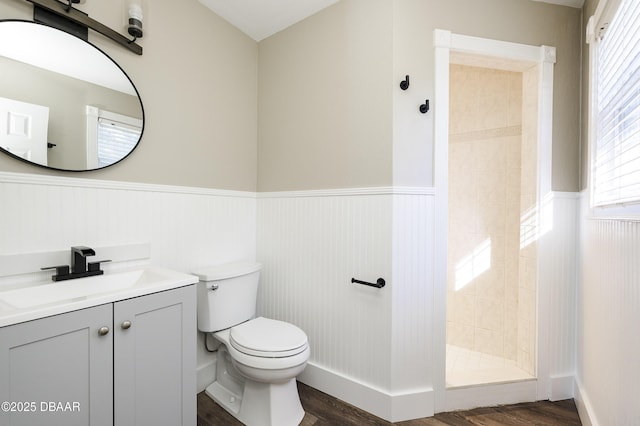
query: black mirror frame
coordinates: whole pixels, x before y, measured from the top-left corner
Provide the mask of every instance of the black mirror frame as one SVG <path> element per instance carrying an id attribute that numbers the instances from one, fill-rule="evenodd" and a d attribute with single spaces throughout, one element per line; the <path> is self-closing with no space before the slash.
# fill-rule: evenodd
<path id="1" fill-rule="evenodd" d="M 54 30 L 63 32 L 82 41 L 98 51 L 115 64 L 118 69 L 120 70 L 130 83 L 138 98 L 142 114 L 142 126 L 140 136 L 137 143 L 127 154 L 117 161 L 105 166 L 91 169 L 63 169 L 37 163 L 18 156 L 0 147 L 0 152 L 28 164 L 51 170 L 76 173 L 96 171 L 104 169 L 120 163 L 134 152 L 141 142 L 144 132 L 146 122 L 144 106 L 139 92 L 132 80 L 121 66 L 112 58 L 101 49 L 92 43 L 73 34 L 45 24 L 43 23 L 27 20 L 17 19 L 0 19 L 0 25 L 4 22 L 22 22 L 35 25 L 41 25 Z"/>

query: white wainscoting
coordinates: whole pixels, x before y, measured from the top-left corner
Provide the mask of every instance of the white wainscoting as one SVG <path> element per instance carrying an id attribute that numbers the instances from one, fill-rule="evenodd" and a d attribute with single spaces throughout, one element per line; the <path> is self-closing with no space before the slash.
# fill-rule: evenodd
<path id="1" fill-rule="evenodd" d="M 37 252 L 61 252 L 75 245 L 86 245 L 92 247 L 103 247 L 141 245 L 150 247 L 150 262 L 186 273 L 213 264 L 236 260 L 254 260 L 256 253 L 256 197 L 254 192 L 228 191 L 186 187 L 145 184 L 0 172 L 0 256 L 10 257 Z M 205 352 L 200 335 L 198 357 L 199 369 L 212 363 L 213 357 Z M 35 272 L 26 279 L 43 278 L 52 272 Z M 0 284 L 20 280 L 20 276 L 2 277 Z M 116 265 L 105 264 L 105 270 Z"/>
<path id="2" fill-rule="evenodd" d="M 583 194 L 580 248 L 581 259 L 580 266 L 578 352 L 576 394 L 576 402 L 584 425 L 640 425 L 640 410 L 638 403 L 640 376 L 640 275 L 640 218 L 614 218 L 594 217 L 589 209 L 587 194 Z"/>
<path id="3" fill-rule="evenodd" d="M 254 192 L 224 191 L 196 188 L 106 181 L 1 172 L 0 177 L 0 198 L 2 205 L 0 212 L 0 254 L 13 254 L 65 250 L 73 245 L 102 246 L 124 245 L 134 243 L 148 243 L 151 248 L 151 258 L 153 263 L 185 272 L 213 264 L 238 259 L 255 259 L 256 201 Z"/>
<path id="4" fill-rule="evenodd" d="M 258 302 L 261 314 L 297 324 L 309 334 L 312 351 L 310 364 L 300 380 L 390 421 L 429 416 L 434 413 L 433 379 L 445 369 L 434 358 L 434 257 L 439 249 L 434 246 L 434 193 L 432 188 L 405 192 L 400 188 L 363 190 L 307 191 L 260 194 L 258 202 L 258 259 L 266 265 Z M 574 391 L 576 332 L 576 252 L 578 197 L 575 193 L 554 192 L 548 195 L 538 212 L 540 226 L 537 244 L 541 254 L 537 310 L 539 321 L 538 380 L 517 386 L 521 400 L 572 398 Z M 487 405 L 513 402 L 513 385 L 487 387 L 480 391 Z M 447 410 L 476 406 L 479 399 L 447 390 Z M 374 281 L 380 276 L 387 279 L 387 286 L 380 290 L 350 284 L 351 277 Z"/>
<path id="5" fill-rule="evenodd" d="M 559 400 L 573 398 L 575 383 L 575 364 L 577 336 L 577 258 L 579 194 L 571 192 L 552 192 L 542 199 L 540 210 L 538 250 L 538 337 L 538 392 L 537 399 Z"/>
<path id="6" fill-rule="evenodd" d="M 187 272 L 212 264 L 241 259 L 256 259 L 264 264 L 258 304 L 258 314 L 295 323 L 308 333 L 312 352 L 309 367 L 300 380 L 390 421 L 430 416 L 434 411 L 434 377 L 444 372 L 444 363 L 439 363 L 433 353 L 438 330 L 434 330 L 434 259 L 439 249 L 434 246 L 435 196 L 432 188 L 378 188 L 270 193 L 227 191 L 0 172 L 0 255 L 65 250 L 73 245 L 108 247 L 143 243 L 149 246 L 152 263 Z M 541 237 L 538 248 L 548 254 L 540 260 L 549 265 L 549 274 L 539 276 L 548 283 L 539 296 L 539 314 L 549 337 L 540 344 L 541 387 L 548 398 L 573 397 L 571 386 L 575 369 L 575 243 L 577 198 L 574 194 L 553 193 L 553 231 Z M 603 401 L 593 383 L 595 366 L 584 367 L 583 387 L 598 412 Z M 637 306 L 637 291 L 628 283 L 617 292 L 627 307 Z M 209 381 L 212 358 L 199 343 L 198 366 Z M 388 283 L 382 290 L 350 283 L 351 277 L 374 282 L 381 276 Z M 607 246 L 594 248 L 589 244 L 591 258 L 609 255 Z M 628 309 L 622 312 L 637 324 L 639 316 Z M 598 345 L 588 338 L 582 345 L 592 349 Z M 626 243 L 637 258 L 639 246 Z M 609 286 L 599 285 L 587 293 L 592 302 L 596 288 Z M 613 275 L 621 283 L 630 275 Z M 637 345 L 628 343 L 637 359 Z M 621 245 L 613 254 L 624 255 Z M 620 328 L 627 324 L 622 320 L 616 322 Z"/>
<path id="7" fill-rule="evenodd" d="M 433 193 L 432 189 L 370 188 L 330 191 L 309 191 L 258 194 L 258 259 L 265 265 L 259 297 L 259 310 L 262 315 L 294 323 L 308 333 L 311 349 L 310 364 L 300 380 L 390 421 L 433 415 L 431 339 L 433 310 Z M 351 278 L 374 282 L 381 276 L 388 283 L 381 290 L 352 283 Z"/>

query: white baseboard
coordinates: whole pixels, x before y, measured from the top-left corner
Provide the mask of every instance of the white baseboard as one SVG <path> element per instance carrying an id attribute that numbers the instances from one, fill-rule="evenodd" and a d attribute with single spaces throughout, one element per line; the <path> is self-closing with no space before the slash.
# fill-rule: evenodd
<path id="1" fill-rule="evenodd" d="M 577 378 L 575 381 L 575 396 L 574 398 L 578 413 L 583 426 L 600 426 L 595 416 L 593 408 L 589 399 L 580 381 Z"/>
<path id="2" fill-rule="evenodd" d="M 549 399 L 552 401 L 557 401 L 574 398 L 575 392 L 575 375 L 567 375 L 565 376 L 550 376 L 550 394 Z"/>
<path id="3" fill-rule="evenodd" d="M 427 389 L 399 394 L 391 394 L 322 367 L 309 363 L 304 372 L 297 378 L 301 382 L 344 401 L 390 422 L 395 422 L 433 416 L 434 412 L 434 396 L 433 389 Z"/>
<path id="4" fill-rule="evenodd" d="M 216 359 L 215 357 L 203 364 L 197 366 L 197 394 L 205 390 L 207 386 L 208 386 L 215 381 L 216 371 Z"/>
<path id="5" fill-rule="evenodd" d="M 481 407 L 514 404 L 524 402 L 534 402 L 537 398 L 537 380 L 527 380 L 518 382 L 494 384 L 448 389 L 446 392 L 446 402 L 444 411 L 466 410 Z"/>

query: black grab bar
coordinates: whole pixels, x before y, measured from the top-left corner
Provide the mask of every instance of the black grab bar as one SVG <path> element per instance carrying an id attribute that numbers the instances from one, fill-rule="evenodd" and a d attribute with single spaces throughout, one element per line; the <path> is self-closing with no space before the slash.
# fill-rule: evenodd
<path id="1" fill-rule="evenodd" d="M 380 288 L 384 287 L 386 283 L 384 279 L 382 278 L 378 278 L 376 282 L 377 283 L 372 283 L 359 280 L 356 280 L 355 278 L 351 278 L 351 283 L 356 283 L 374 287 L 379 288 Z"/>

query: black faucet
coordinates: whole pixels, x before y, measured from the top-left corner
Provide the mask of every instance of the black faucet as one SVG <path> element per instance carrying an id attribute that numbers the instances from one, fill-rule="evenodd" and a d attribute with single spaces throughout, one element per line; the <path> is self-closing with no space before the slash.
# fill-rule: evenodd
<path id="1" fill-rule="evenodd" d="M 73 274 L 81 274 L 87 272 L 87 256 L 95 256 L 95 251 L 89 247 L 83 246 L 76 246 L 71 248 L 72 258 L 71 269 Z"/>
<path id="2" fill-rule="evenodd" d="M 84 246 L 75 246 L 71 248 L 71 268 L 67 265 L 63 265 L 41 268 L 41 270 L 55 269 L 57 273 L 52 276 L 52 281 L 60 281 L 97 275 L 101 275 L 105 272 L 100 269 L 100 264 L 106 262 L 110 262 L 110 260 L 104 260 L 87 263 L 87 256 L 95 256 L 95 252 L 92 248 Z"/>

